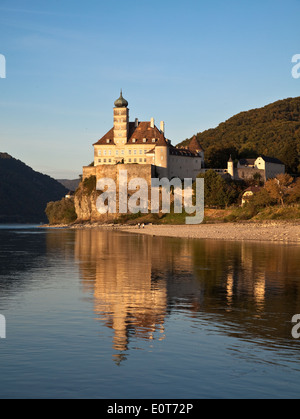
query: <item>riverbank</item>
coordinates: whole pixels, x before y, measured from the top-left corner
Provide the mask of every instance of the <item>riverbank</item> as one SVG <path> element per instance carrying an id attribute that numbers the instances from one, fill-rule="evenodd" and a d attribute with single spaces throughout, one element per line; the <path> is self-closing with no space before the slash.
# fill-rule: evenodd
<path id="1" fill-rule="evenodd" d="M 101 225 L 97 223 L 88 223 L 68 225 L 46 226 L 52 228 L 92 229 L 98 228 L 115 230 L 130 233 L 157 236 L 199 239 L 229 240 L 240 241 L 250 240 L 253 241 L 265 241 L 291 243 L 300 243 L 300 221 L 290 222 L 270 221 L 268 222 L 255 222 L 227 223 L 206 224 L 194 225 L 159 225 L 149 224 L 140 229 L 138 225 L 124 225 L 117 224 Z"/>
<path id="2" fill-rule="evenodd" d="M 298 243 L 300 244 L 300 224 L 290 223 L 276 223 L 264 223 L 260 224 L 252 223 L 235 223 L 213 224 L 204 224 L 192 226 L 186 225 L 175 226 L 165 225 L 155 225 L 147 226 L 143 229 L 128 227 L 121 227 L 120 229 L 125 232 L 133 232 L 139 234 L 147 234 L 155 236 L 177 237 L 182 238 L 205 239 L 209 239 L 243 241 L 247 240 Z"/>

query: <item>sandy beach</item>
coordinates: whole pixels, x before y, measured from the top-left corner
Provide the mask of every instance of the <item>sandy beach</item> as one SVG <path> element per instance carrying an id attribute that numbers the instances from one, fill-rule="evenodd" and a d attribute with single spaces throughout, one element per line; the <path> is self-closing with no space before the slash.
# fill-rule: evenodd
<path id="1" fill-rule="evenodd" d="M 300 243 L 300 221 L 290 222 L 268 221 L 270 222 L 258 223 L 245 222 L 243 223 L 221 223 L 211 224 L 189 225 L 147 225 L 143 228 L 139 228 L 138 225 L 100 225 L 96 223 L 75 224 L 70 226 L 66 225 L 52 226 L 46 226 L 51 228 L 96 229 L 94 228 L 108 229 L 136 234 L 145 234 L 155 236 L 176 237 L 181 238 L 204 239 L 209 239 L 243 241 L 265 241 L 291 243 Z"/>

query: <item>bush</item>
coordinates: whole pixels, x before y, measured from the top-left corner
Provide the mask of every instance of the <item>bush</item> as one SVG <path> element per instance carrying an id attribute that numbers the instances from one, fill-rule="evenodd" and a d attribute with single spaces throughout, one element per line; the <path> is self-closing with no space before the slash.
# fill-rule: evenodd
<path id="1" fill-rule="evenodd" d="M 53 202 L 48 203 L 47 207 L 45 211 L 50 224 L 52 225 L 57 224 L 68 224 L 74 222 L 77 218 L 73 199 L 67 199 L 63 198 L 61 201 Z"/>
<path id="2" fill-rule="evenodd" d="M 249 205 L 245 205 L 245 206 L 233 209 L 232 213 L 225 217 L 224 220 L 226 222 L 230 222 L 243 221 L 250 220 L 259 212 L 258 208 L 256 208 L 253 206 Z"/>

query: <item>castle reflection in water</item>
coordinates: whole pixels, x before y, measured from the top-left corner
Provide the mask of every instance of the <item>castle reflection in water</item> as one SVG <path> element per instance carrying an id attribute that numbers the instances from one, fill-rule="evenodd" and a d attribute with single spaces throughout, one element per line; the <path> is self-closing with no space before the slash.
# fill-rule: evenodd
<path id="1" fill-rule="evenodd" d="M 224 333 L 261 341 L 263 345 L 271 346 L 279 339 L 290 339 L 290 318 L 298 311 L 300 297 L 298 280 L 300 271 L 300 247 L 296 246 L 270 243 L 232 242 L 205 240 L 188 240 L 154 237 L 101 230 L 76 230 L 75 257 L 79 264 L 83 290 L 93 296 L 94 310 L 97 318 L 113 331 L 113 347 L 116 352 L 116 362 L 126 358 L 131 339 L 167 339 L 166 319 L 174 313 L 182 313 L 190 318 L 211 322 Z"/>

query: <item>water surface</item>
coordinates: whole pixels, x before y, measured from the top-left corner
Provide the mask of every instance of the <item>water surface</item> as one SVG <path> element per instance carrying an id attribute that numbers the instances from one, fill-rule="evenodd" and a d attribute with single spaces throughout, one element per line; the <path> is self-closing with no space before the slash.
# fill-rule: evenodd
<path id="1" fill-rule="evenodd" d="M 300 313 L 300 246 L 271 243 L 233 242 L 154 237 L 102 230 L 52 230 L 30 227 L 7 226 L 0 229 L 0 314 L 5 315 L 7 323 L 6 339 L 0 339 L 0 398 L 157 398 L 298 398 L 300 387 L 300 341 L 293 339 L 291 334 L 293 314 Z"/>

